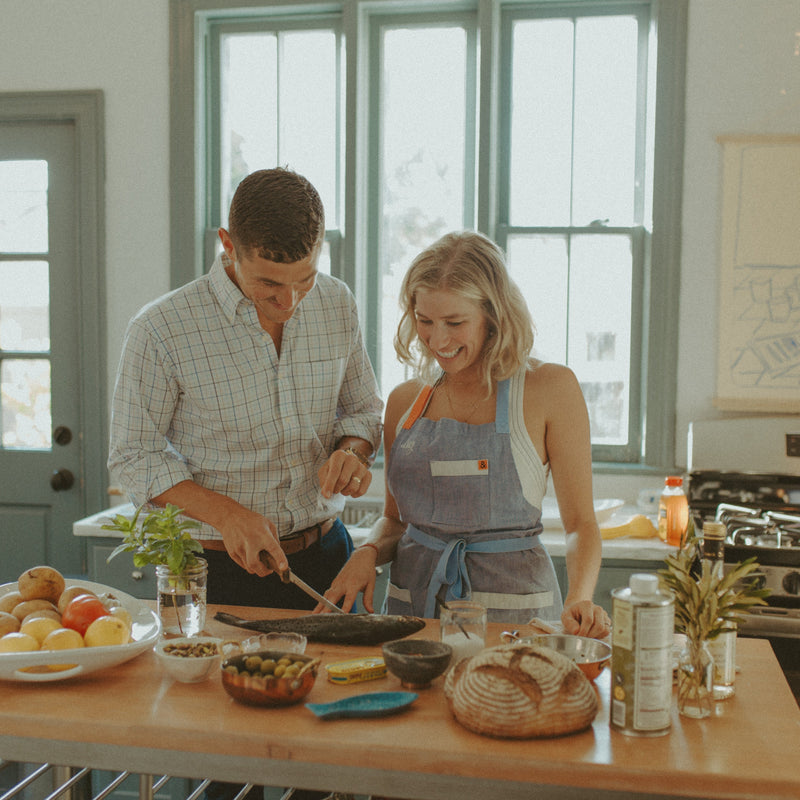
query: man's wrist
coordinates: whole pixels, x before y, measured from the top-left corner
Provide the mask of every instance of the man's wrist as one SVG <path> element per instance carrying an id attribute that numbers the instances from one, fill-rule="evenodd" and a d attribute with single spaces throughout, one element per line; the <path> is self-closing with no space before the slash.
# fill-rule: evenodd
<path id="1" fill-rule="evenodd" d="M 362 452 L 358 450 L 351 446 L 348 446 L 342 450 L 342 452 L 355 456 L 363 466 L 364 465 L 368 470 L 371 466 L 372 462 L 369 457 Z"/>

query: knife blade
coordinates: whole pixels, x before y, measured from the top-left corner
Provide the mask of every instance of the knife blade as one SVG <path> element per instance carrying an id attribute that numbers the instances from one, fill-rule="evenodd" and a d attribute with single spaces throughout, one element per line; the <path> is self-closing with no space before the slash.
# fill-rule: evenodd
<path id="1" fill-rule="evenodd" d="M 326 606 L 330 611 L 338 613 L 345 613 L 344 611 L 322 595 L 288 569 L 283 572 L 278 571 L 275 566 L 275 562 L 267 551 L 263 550 L 259 553 L 260 560 L 270 569 L 276 572 L 284 583 L 293 583 L 308 595 L 319 602 Z"/>

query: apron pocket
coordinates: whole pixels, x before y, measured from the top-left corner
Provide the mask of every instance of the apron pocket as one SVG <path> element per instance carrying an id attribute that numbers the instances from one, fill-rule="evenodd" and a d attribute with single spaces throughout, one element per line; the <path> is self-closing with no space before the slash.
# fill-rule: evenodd
<path id="1" fill-rule="evenodd" d="M 432 522 L 467 530 L 484 529 L 488 527 L 491 513 L 490 500 L 489 462 L 485 458 L 459 461 L 431 461 L 430 465 L 433 485 L 433 505 Z"/>

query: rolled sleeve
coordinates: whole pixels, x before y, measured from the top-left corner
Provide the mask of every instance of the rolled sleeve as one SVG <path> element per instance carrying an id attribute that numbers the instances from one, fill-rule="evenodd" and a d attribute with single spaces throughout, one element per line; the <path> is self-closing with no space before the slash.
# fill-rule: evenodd
<path id="1" fill-rule="evenodd" d="M 180 482 L 192 478 L 190 470 L 182 457 L 170 446 L 167 435 L 176 407 L 179 391 L 174 375 L 147 325 L 141 319 L 134 319 L 129 326 L 118 369 L 111 414 L 111 436 L 108 466 L 113 476 L 126 490 L 134 503 L 141 504 L 160 494 Z"/>

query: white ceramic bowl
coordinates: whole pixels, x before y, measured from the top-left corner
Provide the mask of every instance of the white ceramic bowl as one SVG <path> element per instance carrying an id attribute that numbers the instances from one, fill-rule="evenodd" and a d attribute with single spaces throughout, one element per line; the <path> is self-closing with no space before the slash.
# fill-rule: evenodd
<path id="1" fill-rule="evenodd" d="M 186 683 L 194 683 L 203 681 L 213 676 L 219 671 L 222 657 L 222 639 L 214 637 L 184 637 L 180 638 L 161 639 L 154 648 L 156 655 L 162 666 L 173 679 Z M 197 655 L 200 649 L 214 651 L 207 655 Z"/>

